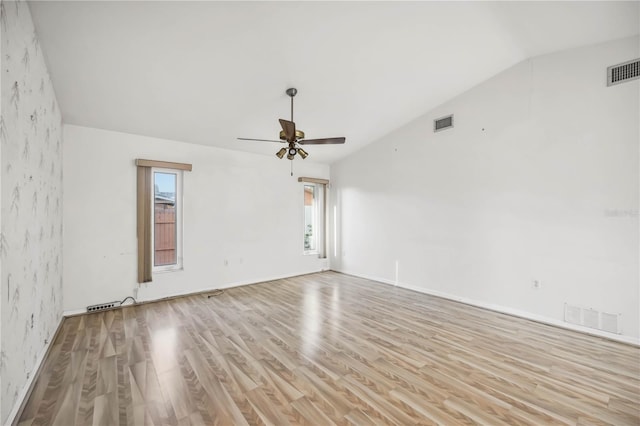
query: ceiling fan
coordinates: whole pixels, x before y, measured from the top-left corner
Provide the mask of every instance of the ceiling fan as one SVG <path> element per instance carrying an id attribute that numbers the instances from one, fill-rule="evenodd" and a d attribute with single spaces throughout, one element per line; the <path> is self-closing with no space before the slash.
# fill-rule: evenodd
<path id="1" fill-rule="evenodd" d="M 279 134 L 280 140 L 254 139 L 250 138 L 237 138 L 238 140 L 261 141 L 283 143 L 289 144 L 287 148 L 281 148 L 275 155 L 281 159 L 286 155 L 288 160 L 293 160 L 298 153 L 304 160 L 309 154 L 299 146 L 301 145 L 315 145 L 338 144 L 344 144 L 346 139 L 343 137 L 317 139 L 305 139 L 305 134 L 302 130 L 296 129 L 296 125 L 293 121 L 293 99 L 297 93 L 297 88 L 288 88 L 285 93 L 291 98 L 291 120 L 278 119 L 282 128 Z"/>

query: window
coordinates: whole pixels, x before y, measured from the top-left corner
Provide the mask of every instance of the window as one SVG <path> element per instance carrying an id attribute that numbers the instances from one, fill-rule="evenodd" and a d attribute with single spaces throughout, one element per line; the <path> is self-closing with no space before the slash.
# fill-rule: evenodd
<path id="1" fill-rule="evenodd" d="M 325 207 L 326 185 L 328 181 L 322 179 L 308 178 L 299 178 L 299 182 L 304 182 L 303 189 L 304 201 L 303 205 L 304 209 L 303 234 L 303 250 L 304 254 L 316 254 L 321 258 L 326 257 L 325 251 L 326 241 Z"/>
<path id="2" fill-rule="evenodd" d="M 137 167 L 137 227 L 138 249 L 138 283 L 152 282 L 152 272 L 182 269 L 182 184 L 183 172 L 192 170 L 191 164 L 178 163 L 138 159 L 135 163 Z"/>
<path id="3" fill-rule="evenodd" d="M 181 208 L 182 204 L 181 190 L 182 184 L 182 170 L 153 168 L 153 211 L 151 220 L 153 224 L 152 242 L 153 252 L 153 271 L 163 271 L 181 268 L 182 258 L 181 248 L 182 222 Z"/>
<path id="4" fill-rule="evenodd" d="M 317 219 L 318 215 L 317 210 L 318 205 L 317 200 L 316 188 L 315 184 L 304 184 L 304 250 L 305 254 L 310 254 L 317 253 L 318 222 Z"/>

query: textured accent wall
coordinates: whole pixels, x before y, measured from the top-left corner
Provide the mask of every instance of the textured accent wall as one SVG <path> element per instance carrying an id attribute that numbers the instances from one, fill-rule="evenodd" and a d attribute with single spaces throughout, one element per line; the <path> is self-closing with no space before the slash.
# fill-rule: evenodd
<path id="1" fill-rule="evenodd" d="M 0 423 L 4 424 L 10 412 L 34 371 L 38 359 L 62 318 L 62 132 L 61 117 L 51 81 L 26 2 L 2 1 L 0 5 L 1 37 L 1 85 L 2 97 L 0 123 L 1 234 L 0 239 L 1 285 L 0 384 L 1 400 Z"/>

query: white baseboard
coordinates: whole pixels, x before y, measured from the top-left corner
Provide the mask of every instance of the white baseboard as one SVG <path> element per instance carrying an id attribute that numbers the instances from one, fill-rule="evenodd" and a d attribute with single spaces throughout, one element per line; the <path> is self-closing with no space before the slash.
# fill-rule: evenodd
<path id="1" fill-rule="evenodd" d="M 86 307 L 85 309 L 68 310 L 63 312 L 63 317 L 66 317 L 73 316 L 85 313 L 87 313 Z"/>
<path id="2" fill-rule="evenodd" d="M 615 334 L 578 325 L 571 324 L 564 321 L 535 314 L 521 310 L 462 297 L 447 293 L 415 286 L 392 280 L 346 271 L 334 270 L 337 272 L 387 284 L 418 292 L 462 303 L 473 306 L 530 320 L 590 335 L 601 337 L 620 342 L 636 346 L 640 346 L 640 338 L 636 338 L 629 336 Z"/>
<path id="3" fill-rule="evenodd" d="M 18 420 L 17 416 L 21 414 L 20 411 L 35 381 L 39 374 L 39 371 L 53 342 L 56 338 L 58 333 L 61 328 L 64 314 L 60 319 L 56 328 L 52 336 L 49 336 L 47 342 L 41 350 L 39 354 L 28 378 L 18 395 L 10 412 L 7 418 L 5 425 L 11 425 L 16 424 Z"/>
<path id="4" fill-rule="evenodd" d="M 268 278 L 254 279 L 237 281 L 225 283 L 218 286 L 203 287 L 199 289 L 191 290 L 187 292 L 179 292 L 171 293 L 155 298 L 144 298 L 138 299 L 138 303 L 148 303 L 155 302 L 167 299 L 198 294 L 203 293 L 249 285 L 257 284 L 272 281 L 317 273 L 325 271 L 327 269 L 320 269 L 316 271 L 299 272 L 295 273 L 273 276 Z M 78 309 L 68 310 L 63 312 L 63 317 L 73 316 L 87 313 L 86 308 L 84 309 Z M 122 305 L 125 306 L 132 306 L 130 305 Z"/>

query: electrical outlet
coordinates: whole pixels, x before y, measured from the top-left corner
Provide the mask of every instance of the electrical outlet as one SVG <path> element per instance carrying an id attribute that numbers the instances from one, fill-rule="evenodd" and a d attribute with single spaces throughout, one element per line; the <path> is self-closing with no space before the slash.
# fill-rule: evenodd
<path id="1" fill-rule="evenodd" d="M 137 299 L 138 295 L 138 287 L 134 287 L 133 292 L 133 298 L 136 299 Z"/>
<path id="2" fill-rule="evenodd" d="M 226 258 L 224 261 L 224 266 L 228 266 L 228 261 Z"/>
<path id="3" fill-rule="evenodd" d="M 533 288 L 535 289 L 539 289 L 541 288 L 541 284 L 539 280 L 533 280 L 532 285 Z"/>

